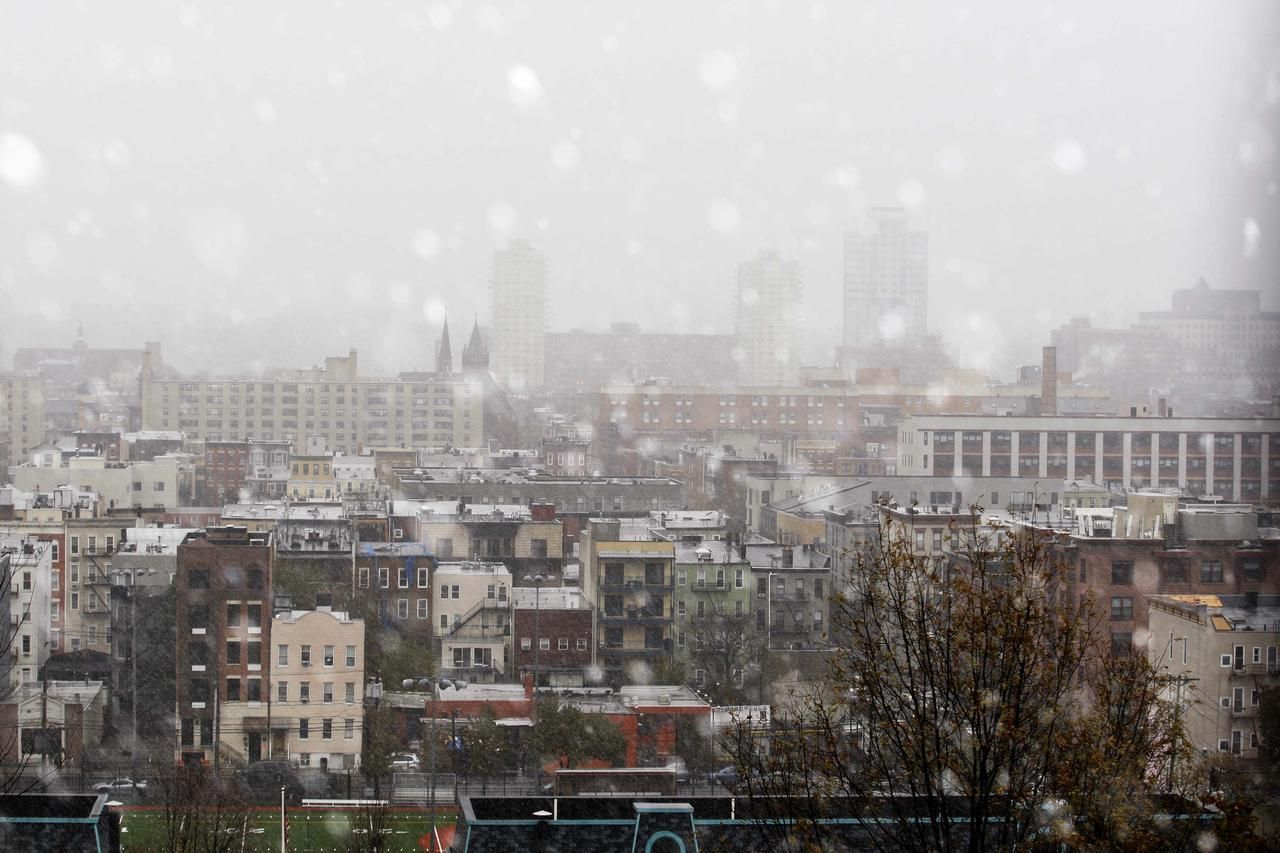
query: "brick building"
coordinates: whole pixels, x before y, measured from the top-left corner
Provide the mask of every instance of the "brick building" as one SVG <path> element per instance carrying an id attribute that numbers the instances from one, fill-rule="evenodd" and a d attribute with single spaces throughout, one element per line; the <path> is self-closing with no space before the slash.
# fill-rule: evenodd
<path id="1" fill-rule="evenodd" d="M 595 663 L 594 612 L 589 600 L 576 588 L 555 587 L 542 589 L 524 587 L 512 589 L 512 673 L 521 677 L 534 675 L 536 668 L 538 684 L 553 686 L 583 686 L 589 668 Z"/>
<path id="2" fill-rule="evenodd" d="M 273 558 L 272 535 L 229 526 L 193 533 L 178 547 L 176 584 L 177 592 L 176 620 L 177 628 L 176 681 L 177 759 L 185 764 L 242 765 L 268 756 L 269 651 L 271 647 L 271 593 Z"/>

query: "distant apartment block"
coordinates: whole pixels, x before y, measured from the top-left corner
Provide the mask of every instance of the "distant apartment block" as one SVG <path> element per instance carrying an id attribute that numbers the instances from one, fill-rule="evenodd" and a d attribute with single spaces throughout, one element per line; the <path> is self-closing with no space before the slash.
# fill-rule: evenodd
<path id="1" fill-rule="evenodd" d="M 484 437 L 484 383 L 461 376 L 443 377 L 426 374 L 400 379 L 378 379 L 358 376 L 355 351 L 347 357 L 327 359 L 324 369 L 294 372 L 288 379 L 236 378 L 208 379 L 157 379 L 144 364 L 142 384 L 142 421 L 145 429 L 178 430 L 189 438 L 217 441 L 237 440 L 287 442 L 298 448 L 317 442 L 330 451 L 355 452 L 365 448 L 391 446 L 476 446 Z"/>
<path id="2" fill-rule="evenodd" d="M 0 374 L 0 450 L 7 444 L 7 451 L 0 461 L 7 465 L 20 463 L 25 457 L 27 452 L 43 443 L 45 439 L 45 392 L 44 381 L 36 376 L 8 374 Z"/>

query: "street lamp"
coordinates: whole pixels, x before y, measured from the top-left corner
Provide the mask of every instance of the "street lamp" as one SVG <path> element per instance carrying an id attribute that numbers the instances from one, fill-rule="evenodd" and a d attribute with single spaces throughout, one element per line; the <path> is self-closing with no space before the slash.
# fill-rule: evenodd
<path id="1" fill-rule="evenodd" d="M 429 719 L 430 729 L 429 739 L 430 743 L 430 779 L 429 784 L 432 832 L 431 838 L 436 839 L 435 828 L 436 805 L 435 786 L 436 762 L 436 719 L 440 697 L 440 691 L 444 688 L 451 687 L 459 691 L 467 686 L 467 682 L 463 680 L 447 679 L 436 676 L 431 676 L 415 679 L 404 679 L 401 686 L 406 690 L 430 690 L 432 695 L 432 707 Z M 434 845 L 434 840 L 429 843 Z"/>
<path id="2" fill-rule="evenodd" d="M 534 643 L 534 700 L 533 704 L 536 708 L 536 693 L 539 681 L 540 648 L 541 644 L 540 627 L 540 588 L 543 583 L 555 580 L 555 576 L 550 574 L 525 574 L 523 580 L 527 583 L 533 583 L 535 590 L 535 632 Z M 536 715 L 536 711 L 531 709 L 531 715 Z"/>

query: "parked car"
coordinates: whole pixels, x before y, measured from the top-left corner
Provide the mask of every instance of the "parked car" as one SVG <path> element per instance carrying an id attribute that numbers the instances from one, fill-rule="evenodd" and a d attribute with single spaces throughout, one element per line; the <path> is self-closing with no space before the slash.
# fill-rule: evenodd
<path id="1" fill-rule="evenodd" d="M 405 772 L 415 772 L 421 770 L 421 759 L 412 753 L 399 753 L 393 755 L 390 764 L 391 770 Z"/>
<path id="2" fill-rule="evenodd" d="M 730 765 L 721 768 L 708 774 L 707 781 L 712 784 L 719 784 L 731 789 L 735 788 L 738 783 L 738 774 L 736 766 Z"/>
<path id="3" fill-rule="evenodd" d="M 677 783 L 682 784 L 689 782 L 690 778 L 690 774 L 685 761 L 676 755 L 669 760 L 664 769 L 674 771 L 676 775 Z"/>
<path id="4" fill-rule="evenodd" d="M 120 778 L 111 781 L 97 784 L 94 787 L 95 792 L 108 794 L 112 796 L 129 795 L 144 795 L 148 784 L 145 780 L 136 781 L 126 778 Z"/>

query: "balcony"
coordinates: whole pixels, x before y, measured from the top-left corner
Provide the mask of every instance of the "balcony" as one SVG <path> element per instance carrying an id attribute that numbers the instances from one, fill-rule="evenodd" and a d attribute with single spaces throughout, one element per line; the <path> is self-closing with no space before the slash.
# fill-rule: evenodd
<path id="1" fill-rule="evenodd" d="M 663 655 L 669 652 L 668 641 L 664 641 L 664 645 L 660 646 L 629 647 L 625 646 L 613 646 L 601 644 L 600 649 L 600 655 L 607 657 L 639 657 Z"/>
<path id="2" fill-rule="evenodd" d="M 653 625 L 662 624 L 670 619 L 670 615 L 664 615 L 662 611 L 652 610 L 645 608 L 629 608 L 623 611 L 611 613 L 606 611 L 602 617 L 602 621 L 609 624 Z"/>
<path id="3" fill-rule="evenodd" d="M 641 578 L 630 577 L 622 580 L 606 578 L 601 584 L 601 588 L 606 591 L 650 590 L 669 589 L 672 585 L 666 580 L 654 582 Z"/>
<path id="4" fill-rule="evenodd" d="M 451 631 L 449 636 L 453 638 L 476 639 L 498 639 L 511 636 L 510 624 L 498 625 L 466 624 L 457 626 Z"/>

